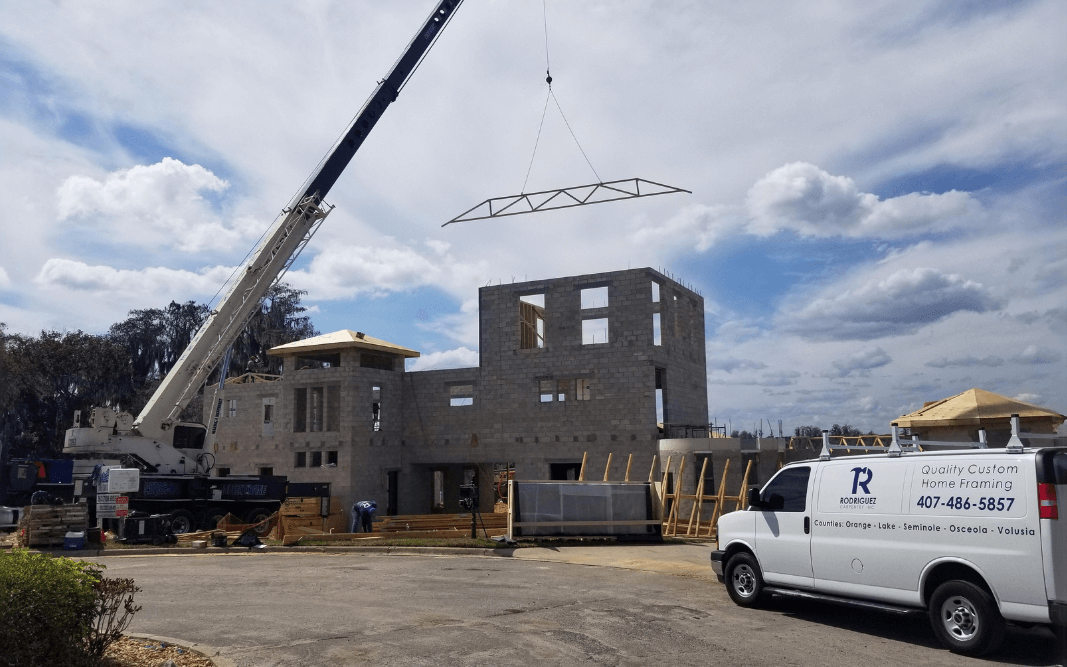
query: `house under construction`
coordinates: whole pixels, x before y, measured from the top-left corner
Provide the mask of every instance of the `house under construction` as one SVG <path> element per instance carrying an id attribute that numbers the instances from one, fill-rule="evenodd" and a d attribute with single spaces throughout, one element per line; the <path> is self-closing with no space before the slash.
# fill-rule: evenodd
<path id="1" fill-rule="evenodd" d="M 498 472 L 511 468 L 522 479 L 566 479 L 576 477 L 584 454 L 603 462 L 613 452 L 612 479 L 622 479 L 629 454 L 633 454 L 634 479 L 645 478 L 658 451 L 662 423 L 708 424 L 703 298 L 650 267 L 623 271 L 484 287 L 479 290 L 479 363 L 478 367 L 408 372 L 404 362 L 420 353 L 358 332 L 340 331 L 274 348 L 269 354 L 283 357 L 282 376 L 249 375 L 226 382 L 216 436 L 216 475 L 252 473 L 285 475 L 292 481 L 325 481 L 348 508 L 357 500 L 374 499 L 385 514 L 458 513 L 459 486 L 471 483 L 479 485 L 483 510 L 491 509 Z"/>

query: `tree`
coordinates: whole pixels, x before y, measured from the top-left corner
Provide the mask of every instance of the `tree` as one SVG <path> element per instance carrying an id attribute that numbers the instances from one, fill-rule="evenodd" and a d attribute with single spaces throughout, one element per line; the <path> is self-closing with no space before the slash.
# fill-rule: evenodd
<path id="1" fill-rule="evenodd" d="M 822 430 L 819 426 L 801 426 L 795 428 L 795 436 L 800 437 L 821 438 Z"/>
<path id="2" fill-rule="evenodd" d="M 834 436 L 845 436 L 850 437 L 862 435 L 861 431 L 847 424 L 839 425 L 835 423 L 831 428 L 829 435 Z"/>
<path id="3" fill-rule="evenodd" d="M 207 305 L 189 301 L 182 303 L 172 302 L 166 307 L 130 311 L 128 318 L 111 326 L 107 335 L 97 336 L 78 331 L 65 333 L 42 331 L 39 337 L 8 334 L 6 326 L 0 323 L 0 435 L 24 456 L 48 456 L 60 454 L 65 429 L 70 427 L 74 409 L 81 409 L 86 416 L 92 406 L 104 406 L 138 415 L 167 373 L 172 369 L 211 311 Z M 281 363 L 265 354 L 272 347 L 317 334 L 299 299 L 307 293 L 284 284 L 274 285 L 233 344 L 228 375 L 242 374 L 249 368 L 277 373 Z M 181 418 L 201 422 L 202 395 L 196 395 Z M 216 369 L 208 383 L 218 382 L 220 370 Z"/>

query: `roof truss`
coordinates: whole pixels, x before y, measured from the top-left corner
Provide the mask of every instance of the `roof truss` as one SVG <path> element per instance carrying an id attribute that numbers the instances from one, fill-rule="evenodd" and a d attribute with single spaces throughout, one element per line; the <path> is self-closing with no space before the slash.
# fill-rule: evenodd
<path id="1" fill-rule="evenodd" d="M 626 179 L 488 199 L 443 224 L 442 227 L 454 223 L 540 212 L 628 199 L 675 193 L 691 193 L 691 191 L 638 178 Z"/>

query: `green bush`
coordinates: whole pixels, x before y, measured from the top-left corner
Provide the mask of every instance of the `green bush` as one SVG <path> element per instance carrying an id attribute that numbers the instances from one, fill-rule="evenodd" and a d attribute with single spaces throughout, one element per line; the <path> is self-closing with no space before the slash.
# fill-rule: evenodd
<path id="1" fill-rule="evenodd" d="M 0 666 L 37 667 L 92 665 L 94 661 L 87 650 L 95 618 L 98 614 L 97 585 L 101 580 L 102 567 L 91 563 L 15 549 L 0 555 Z"/>

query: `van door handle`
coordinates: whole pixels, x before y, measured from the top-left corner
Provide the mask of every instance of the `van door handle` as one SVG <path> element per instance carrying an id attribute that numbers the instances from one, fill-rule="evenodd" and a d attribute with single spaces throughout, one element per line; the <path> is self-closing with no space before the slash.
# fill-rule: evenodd
<path id="1" fill-rule="evenodd" d="M 805 535 L 810 533 L 810 519 L 807 515 L 804 518 L 804 531 Z"/>

